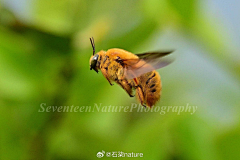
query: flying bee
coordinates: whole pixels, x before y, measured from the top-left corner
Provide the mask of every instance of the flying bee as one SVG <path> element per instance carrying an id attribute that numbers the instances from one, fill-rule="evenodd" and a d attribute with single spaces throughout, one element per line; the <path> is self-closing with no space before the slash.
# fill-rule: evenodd
<path id="1" fill-rule="evenodd" d="M 163 60 L 162 57 L 168 55 L 173 51 L 165 52 L 151 52 L 139 54 L 133 54 L 125 50 L 116 48 L 110 49 L 106 51 L 101 50 L 101 51 L 95 54 L 95 48 L 94 39 L 90 37 L 90 41 L 92 45 L 93 50 L 93 54 L 90 59 L 90 70 L 95 70 L 98 74 L 98 70 L 101 70 L 102 74 L 108 81 L 111 86 L 113 81 L 120 85 L 129 95 L 130 97 L 134 97 L 133 90 L 136 90 L 136 97 L 141 104 L 145 107 L 147 106 L 151 108 L 160 98 L 161 94 L 162 87 L 161 80 L 159 73 L 154 70 L 163 67 L 167 65 L 172 62 L 169 60 Z"/>

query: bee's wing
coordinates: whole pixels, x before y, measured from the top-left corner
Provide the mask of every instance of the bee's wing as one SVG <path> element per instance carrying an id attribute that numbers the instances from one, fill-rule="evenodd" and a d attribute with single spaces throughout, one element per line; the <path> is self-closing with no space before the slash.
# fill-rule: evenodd
<path id="1" fill-rule="evenodd" d="M 151 71 L 157 69 L 164 67 L 172 62 L 172 60 L 168 59 L 162 59 L 163 56 L 167 55 L 173 51 L 168 51 L 170 52 L 152 52 L 140 54 L 135 54 L 140 58 L 138 59 L 124 59 L 123 62 L 125 65 L 125 77 L 128 79 L 132 79 L 138 77 L 143 74 Z"/>
<path id="2" fill-rule="evenodd" d="M 139 58 L 144 60 L 155 59 L 163 57 L 173 52 L 174 51 L 167 51 L 163 52 L 150 52 L 138 54 L 136 54 Z"/>

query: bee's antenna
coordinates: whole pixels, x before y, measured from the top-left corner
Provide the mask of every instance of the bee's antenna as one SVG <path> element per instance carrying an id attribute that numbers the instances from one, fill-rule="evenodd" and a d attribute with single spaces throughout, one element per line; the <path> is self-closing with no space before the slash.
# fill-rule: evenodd
<path id="1" fill-rule="evenodd" d="M 91 39 L 90 37 L 90 41 L 93 49 L 93 56 L 95 53 L 95 45 L 93 37 Z"/>

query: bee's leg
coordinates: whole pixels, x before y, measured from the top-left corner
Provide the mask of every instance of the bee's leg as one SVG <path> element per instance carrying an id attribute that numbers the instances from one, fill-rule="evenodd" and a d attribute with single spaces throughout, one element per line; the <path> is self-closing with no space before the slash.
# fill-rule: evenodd
<path id="1" fill-rule="evenodd" d="M 146 107 L 144 104 L 144 97 L 142 89 L 138 86 L 136 89 L 136 93 L 137 97 L 143 107 L 144 105 L 145 109 Z"/>
<path id="2" fill-rule="evenodd" d="M 134 80 L 136 86 L 134 87 L 136 87 L 136 91 L 137 99 L 140 101 L 141 105 L 145 107 L 146 109 L 146 106 L 144 104 L 144 94 L 142 90 L 141 85 L 140 87 L 136 78 L 132 79 Z"/>
<path id="3" fill-rule="evenodd" d="M 104 77 L 107 79 L 111 86 L 113 85 L 108 77 L 109 77 L 108 74 L 107 69 L 105 68 L 101 68 L 101 71 Z"/>
<path id="4" fill-rule="evenodd" d="M 128 93 L 130 97 L 134 97 L 134 95 L 132 95 L 132 87 L 130 83 L 129 84 L 127 80 L 117 80 L 116 82 Z"/>

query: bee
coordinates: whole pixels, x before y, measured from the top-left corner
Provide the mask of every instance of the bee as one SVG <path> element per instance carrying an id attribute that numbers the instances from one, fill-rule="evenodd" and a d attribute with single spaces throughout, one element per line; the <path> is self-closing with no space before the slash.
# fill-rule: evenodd
<path id="1" fill-rule="evenodd" d="M 132 54 L 132 53 L 122 49 L 115 48 L 104 51 L 102 50 L 95 54 L 95 48 L 94 39 L 90 37 L 90 41 L 93 49 L 93 54 L 90 59 L 90 70 L 94 70 L 98 73 L 99 70 L 101 70 L 102 74 L 108 81 L 110 85 L 114 85 L 111 83 L 114 81 L 119 85 L 127 92 L 130 97 L 134 97 L 133 91 L 136 90 L 136 99 L 140 102 L 142 106 L 146 107 L 147 106 L 151 108 L 160 99 L 162 87 L 161 80 L 159 73 L 155 70 L 163 67 L 167 65 L 172 62 L 169 60 L 163 60 L 162 57 L 168 55 L 173 51 L 161 52 L 150 52 L 139 54 Z"/>

